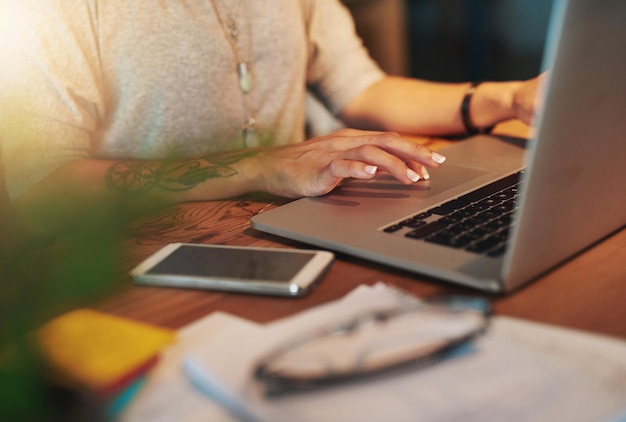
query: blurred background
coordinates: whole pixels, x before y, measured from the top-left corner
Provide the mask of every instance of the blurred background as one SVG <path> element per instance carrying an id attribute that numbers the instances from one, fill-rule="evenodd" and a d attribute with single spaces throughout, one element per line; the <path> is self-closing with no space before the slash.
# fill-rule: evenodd
<path id="1" fill-rule="evenodd" d="M 553 0 L 343 0 L 354 16 L 358 32 L 371 54 L 388 73 L 440 81 L 459 82 L 473 80 L 502 80 L 531 78 L 539 72 L 551 9 Z"/>
<path id="2" fill-rule="evenodd" d="M 354 18 L 357 31 L 371 55 L 388 74 L 445 82 L 463 82 L 475 80 L 520 80 L 534 77 L 540 72 L 544 46 L 553 0 L 341 0 L 350 10 Z M 312 137 L 326 134 L 343 127 L 343 123 L 329 113 L 317 99 L 310 94 L 307 98 L 307 136 Z"/>

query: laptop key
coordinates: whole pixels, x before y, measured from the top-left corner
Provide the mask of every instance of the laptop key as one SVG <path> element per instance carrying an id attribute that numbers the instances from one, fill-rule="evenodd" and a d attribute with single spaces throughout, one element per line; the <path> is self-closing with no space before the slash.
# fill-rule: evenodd
<path id="1" fill-rule="evenodd" d="M 439 206 L 432 209 L 430 209 L 430 211 L 432 214 L 441 215 L 447 215 L 452 213 L 456 210 L 452 208 L 447 208 L 443 206 Z"/>
<path id="2" fill-rule="evenodd" d="M 491 257 L 498 257 L 503 255 L 506 251 L 506 245 L 502 245 L 502 246 L 496 248 L 488 252 L 487 255 Z"/>
<path id="3" fill-rule="evenodd" d="M 409 219 L 405 220 L 400 223 L 399 224 L 406 227 L 413 228 L 415 229 L 427 224 L 426 221 L 417 219 Z"/>
<path id="4" fill-rule="evenodd" d="M 383 229 L 384 232 L 388 233 L 392 233 L 396 232 L 400 230 L 404 227 L 402 224 L 394 224 Z"/>
<path id="5" fill-rule="evenodd" d="M 483 187 L 462 196 L 458 199 L 465 201 L 474 202 L 479 201 L 484 198 L 495 193 L 507 188 L 519 182 L 520 177 L 520 173 L 515 173 Z"/>
<path id="6" fill-rule="evenodd" d="M 480 241 L 467 248 L 468 251 L 476 252 L 481 253 L 485 252 L 497 246 L 501 243 L 500 239 L 496 237 L 490 237 Z"/>
<path id="7" fill-rule="evenodd" d="M 467 236 L 450 237 L 444 236 L 440 236 L 439 234 L 435 234 L 424 239 L 425 241 L 455 248 L 460 248 L 464 247 L 470 243 L 473 239 Z"/>
<path id="8" fill-rule="evenodd" d="M 448 224 L 438 221 L 434 221 L 414 230 L 413 230 L 404 236 L 415 239 L 421 239 L 436 232 L 444 229 L 448 227 Z"/>

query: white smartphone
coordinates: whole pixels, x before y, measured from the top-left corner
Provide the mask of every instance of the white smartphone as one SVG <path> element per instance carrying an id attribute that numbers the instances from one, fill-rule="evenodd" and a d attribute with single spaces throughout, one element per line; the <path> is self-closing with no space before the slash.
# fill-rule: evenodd
<path id="1" fill-rule="evenodd" d="M 134 268 L 130 273 L 136 283 L 143 285 L 192 288 L 287 296 L 301 296 L 307 293 L 328 268 L 334 259 L 334 255 L 327 251 L 197 244 L 181 243 L 173 243 L 165 246 Z"/>

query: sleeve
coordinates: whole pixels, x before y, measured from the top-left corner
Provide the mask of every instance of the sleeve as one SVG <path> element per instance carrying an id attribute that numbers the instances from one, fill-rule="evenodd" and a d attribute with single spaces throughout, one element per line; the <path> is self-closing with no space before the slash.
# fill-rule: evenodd
<path id="1" fill-rule="evenodd" d="M 307 82 L 309 87 L 326 105 L 334 114 L 339 114 L 347 104 L 369 86 L 383 77 L 384 73 L 371 57 L 356 33 L 354 23 L 351 15 L 347 8 L 337 0 L 311 0 L 308 19 L 309 51 L 309 60 L 307 74 Z"/>
<path id="2" fill-rule="evenodd" d="M 86 0 L 67 2 L 63 0 L 0 0 L 0 144 L 9 194 L 12 198 L 20 195 L 53 171 L 69 161 L 87 157 L 91 154 L 93 134 L 103 111 L 96 31 L 95 6 Z"/>

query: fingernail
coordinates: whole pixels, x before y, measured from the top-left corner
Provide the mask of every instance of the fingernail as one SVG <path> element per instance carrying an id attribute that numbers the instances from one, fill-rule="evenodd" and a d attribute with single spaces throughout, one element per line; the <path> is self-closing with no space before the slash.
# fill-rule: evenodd
<path id="1" fill-rule="evenodd" d="M 420 176 L 414 171 L 411 169 L 407 169 L 407 174 L 408 178 L 414 182 L 416 182 L 420 180 Z"/>
<path id="2" fill-rule="evenodd" d="M 429 180 L 430 178 L 429 172 L 428 172 L 426 168 L 423 168 L 422 171 L 422 176 L 424 180 Z"/>
<path id="3" fill-rule="evenodd" d="M 376 166 L 369 165 L 365 166 L 365 171 L 366 173 L 371 175 L 376 174 L 377 170 L 377 166 Z"/>
<path id="4" fill-rule="evenodd" d="M 436 163 L 439 164 L 441 164 L 446 161 L 446 157 L 438 153 L 434 152 L 431 155 L 432 160 Z"/>

